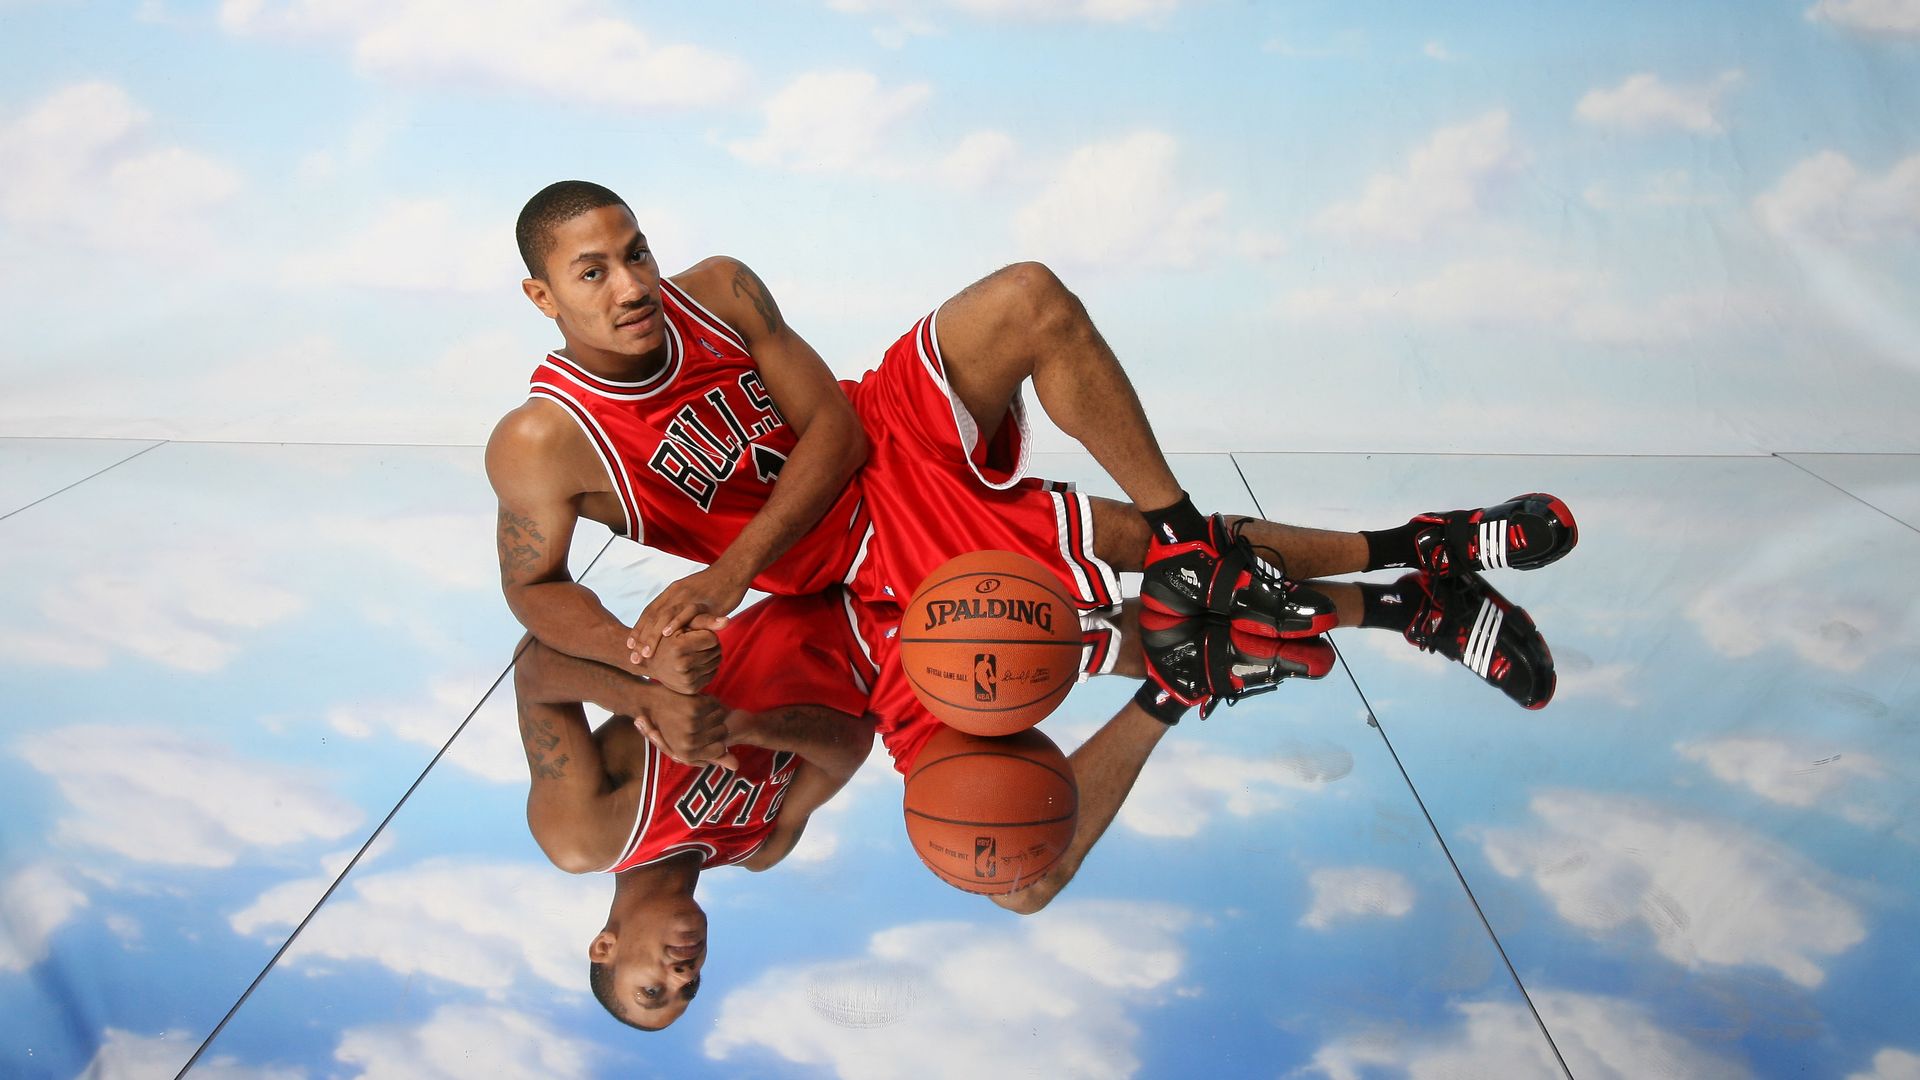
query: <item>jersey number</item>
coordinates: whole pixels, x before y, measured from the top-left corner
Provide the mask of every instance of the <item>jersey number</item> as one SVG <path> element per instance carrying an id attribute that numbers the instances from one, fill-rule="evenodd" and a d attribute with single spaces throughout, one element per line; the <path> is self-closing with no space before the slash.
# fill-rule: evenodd
<path id="1" fill-rule="evenodd" d="M 749 406 L 757 415 L 750 425 L 744 422 L 721 387 L 712 388 L 701 400 L 709 409 L 696 409 L 697 401 L 684 404 L 666 426 L 664 437 L 649 460 L 649 466 L 704 511 L 710 511 L 718 486 L 733 475 L 751 448 L 752 464 L 759 479 L 769 483 L 777 474 L 785 457 L 752 441 L 785 425 L 783 420 L 755 371 L 742 373 L 737 382 Z M 716 414 L 719 424 L 707 422 Z"/>

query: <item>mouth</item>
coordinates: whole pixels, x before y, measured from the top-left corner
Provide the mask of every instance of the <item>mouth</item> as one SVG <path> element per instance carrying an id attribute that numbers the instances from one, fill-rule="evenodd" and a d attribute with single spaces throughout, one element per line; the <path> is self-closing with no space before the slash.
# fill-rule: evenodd
<path id="1" fill-rule="evenodd" d="M 639 332 L 650 332 L 654 327 L 658 310 L 657 306 L 650 306 L 615 322 L 615 328 L 621 330 Z"/>
<path id="2" fill-rule="evenodd" d="M 704 939 L 688 945 L 671 945 L 666 947 L 665 952 L 672 959 L 679 962 L 689 962 L 699 957 L 704 950 Z"/>

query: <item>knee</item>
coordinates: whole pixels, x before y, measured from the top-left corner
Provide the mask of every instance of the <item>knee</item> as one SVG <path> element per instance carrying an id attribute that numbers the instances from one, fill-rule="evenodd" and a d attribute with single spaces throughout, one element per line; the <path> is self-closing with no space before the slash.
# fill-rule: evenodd
<path id="1" fill-rule="evenodd" d="M 1009 322 L 1034 334 L 1052 336 L 1071 333 L 1086 325 L 1086 313 L 1078 299 L 1049 267 L 1042 263 L 1029 261 L 1011 264 L 990 277 L 998 305 Z"/>

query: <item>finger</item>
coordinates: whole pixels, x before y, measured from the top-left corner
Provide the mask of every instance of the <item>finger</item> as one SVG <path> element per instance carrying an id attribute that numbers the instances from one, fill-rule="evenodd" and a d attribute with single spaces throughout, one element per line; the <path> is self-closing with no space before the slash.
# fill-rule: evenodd
<path id="1" fill-rule="evenodd" d="M 705 611 L 704 606 L 696 603 L 689 603 L 681 606 L 666 620 L 661 632 L 661 637 L 670 636 L 689 624 L 691 620 Z"/>
<path id="2" fill-rule="evenodd" d="M 727 625 L 731 617 L 727 615 L 714 615 L 703 610 L 690 621 L 689 626 L 693 630 L 716 631 Z"/>

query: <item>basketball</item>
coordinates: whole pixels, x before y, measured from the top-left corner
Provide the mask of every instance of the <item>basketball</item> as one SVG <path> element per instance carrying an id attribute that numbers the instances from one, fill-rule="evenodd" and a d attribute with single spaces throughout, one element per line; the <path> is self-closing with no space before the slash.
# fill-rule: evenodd
<path id="1" fill-rule="evenodd" d="M 1078 614 L 1050 570 L 1030 558 L 1005 551 L 981 551 L 951 559 L 928 576 L 906 607 L 899 640 L 899 657 L 914 693 L 932 714 L 952 727 L 979 736 L 1003 735 L 1027 729 L 1050 714 L 1077 680 L 1082 646 Z"/>
<path id="2" fill-rule="evenodd" d="M 1004 895 L 1029 883 L 1057 861 L 1072 840 L 1077 816 L 1077 787 L 1067 759 L 1050 738 L 1035 729 L 998 737 L 983 737 L 944 727 L 923 746 L 905 782 L 904 809 L 908 836 L 917 855 L 943 881 L 967 892 Z"/>

